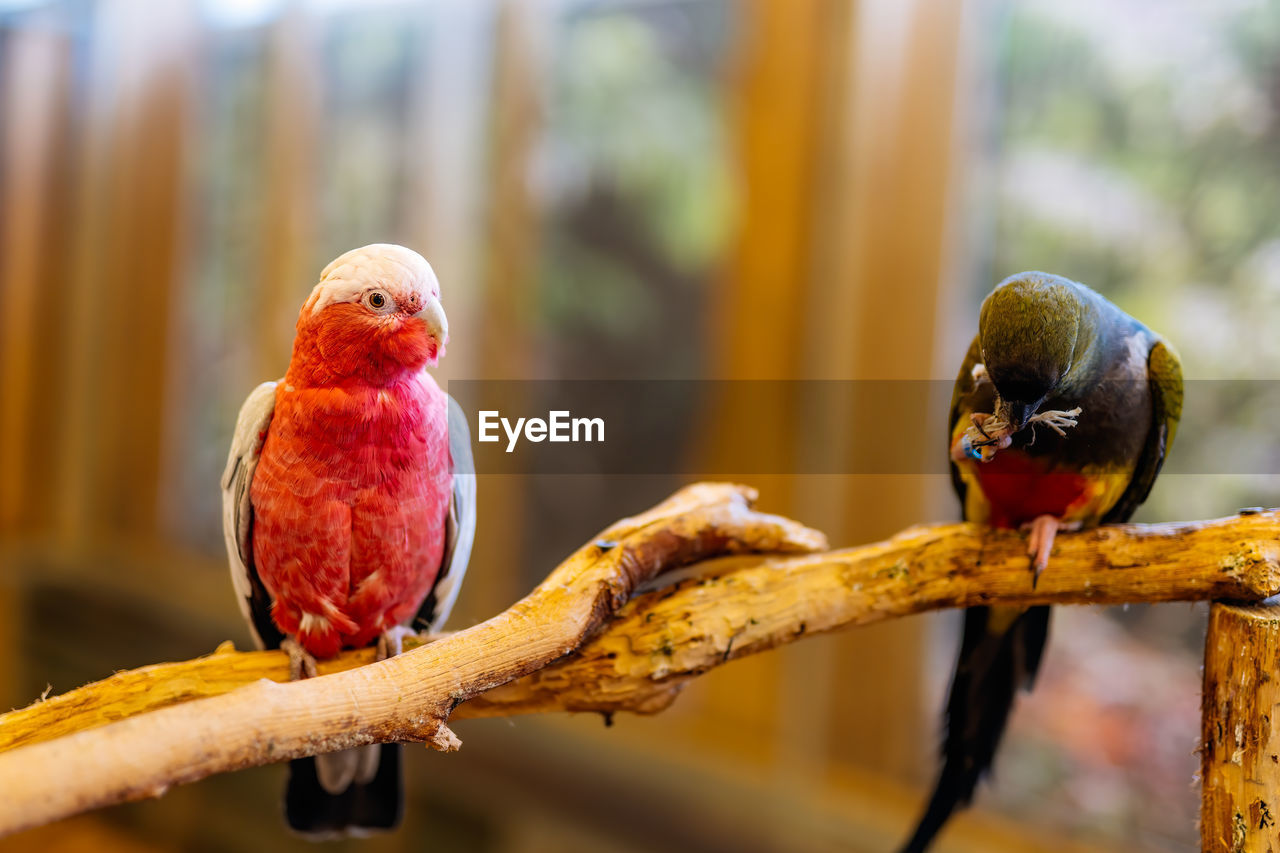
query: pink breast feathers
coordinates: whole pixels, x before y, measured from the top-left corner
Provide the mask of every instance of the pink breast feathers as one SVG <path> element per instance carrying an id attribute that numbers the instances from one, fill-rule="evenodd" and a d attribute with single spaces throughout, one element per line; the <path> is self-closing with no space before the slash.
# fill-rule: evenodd
<path id="1" fill-rule="evenodd" d="M 452 479 L 448 446 L 447 399 L 431 379 L 418 375 L 383 388 L 279 388 L 276 410 L 252 485 L 251 498 L 255 512 L 253 545 L 256 567 L 274 601 L 272 616 L 278 627 L 316 657 L 331 657 L 343 648 L 366 646 L 385 630 L 411 620 L 435 582 L 441 562 Z"/>

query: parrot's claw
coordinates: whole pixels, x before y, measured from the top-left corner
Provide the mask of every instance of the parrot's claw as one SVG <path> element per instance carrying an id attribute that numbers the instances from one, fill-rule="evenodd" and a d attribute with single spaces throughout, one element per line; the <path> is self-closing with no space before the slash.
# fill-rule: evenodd
<path id="1" fill-rule="evenodd" d="M 1029 532 L 1027 552 L 1032 559 L 1032 589 L 1036 588 L 1040 575 L 1046 568 L 1057 533 L 1061 531 L 1075 531 L 1080 529 L 1081 522 L 1064 522 L 1052 515 L 1042 515 L 1023 525 L 1021 529 Z"/>
<path id="2" fill-rule="evenodd" d="M 281 644 L 281 650 L 288 654 L 290 663 L 290 681 L 296 681 L 306 678 L 315 678 L 318 673 L 316 659 L 309 653 L 292 637 L 287 637 Z"/>
<path id="3" fill-rule="evenodd" d="M 1040 576 L 1047 566 L 1048 561 L 1060 522 L 1054 515 L 1042 515 L 1022 527 L 1029 531 L 1027 553 L 1032 559 L 1031 567 L 1033 572 L 1032 583 L 1032 589 L 1036 588 Z"/>
<path id="4" fill-rule="evenodd" d="M 1013 442 L 1007 428 L 1002 422 L 996 421 L 992 415 L 983 413 L 970 413 L 971 426 L 953 443 L 951 457 L 954 462 L 962 462 L 969 458 L 980 462 L 989 462 L 997 452 L 1006 448 Z M 988 425 L 994 427 L 988 431 Z"/>
<path id="5" fill-rule="evenodd" d="M 403 642 L 405 638 L 410 637 L 419 638 L 418 633 L 408 626 L 399 625 L 385 630 L 378 638 L 375 660 L 380 661 L 399 655 L 403 652 Z"/>

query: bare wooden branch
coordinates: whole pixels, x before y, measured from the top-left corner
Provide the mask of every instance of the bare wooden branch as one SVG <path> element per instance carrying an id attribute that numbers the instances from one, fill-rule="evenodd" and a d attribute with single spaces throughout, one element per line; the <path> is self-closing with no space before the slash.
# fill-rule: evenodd
<path id="1" fill-rule="evenodd" d="M 1202 850 L 1236 853 L 1271 853 L 1280 843 L 1280 733 L 1273 723 L 1276 709 L 1280 704 L 1280 607 L 1264 606 L 1245 607 L 1217 604 L 1212 607 L 1206 642 L 1202 724 L 1202 799 L 1201 828 Z"/>
<path id="2" fill-rule="evenodd" d="M 885 542 L 819 554 L 790 557 L 737 557 L 704 562 L 689 570 L 695 576 L 636 598 L 597 637 L 572 656 L 465 702 L 451 716 L 456 719 L 560 710 L 653 711 L 666 705 L 681 681 L 723 661 L 764 650 L 802 635 L 938 608 L 986 603 L 1107 603 L 1209 599 L 1256 601 L 1280 591 L 1277 558 L 1280 523 L 1273 512 L 1203 523 L 1119 526 L 1060 536 L 1050 569 L 1032 589 L 1021 536 L 960 524 L 914 527 Z M 226 643 L 213 655 L 186 662 L 155 665 L 127 672 L 0 716 L 0 751 L 52 739 L 178 703 L 223 694 L 261 679 L 288 682 L 288 664 L 281 652 L 237 652 Z M 372 662 L 374 651 L 365 648 L 319 663 L 322 676 Z"/>
<path id="3" fill-rule="evenodd" d="M 1059 537 L 1049 568 L 1033 589 L 1023 536 L 962 524 L 913 527 L 884 542 L 845 550 L 796 556 L 744 556 L 705 561 L 678 574 L 673 584 L 638 595 L 596 636 L 570 656 L 558 660 L 532 647 L 523 665 L 514 653 L 561 618 L 534 595 L 520 604 L 521 617 L 484 636 L 485 648 L 504 649 L 491 673 L 474 673 L 469 693 L 455 689 L 451 695 L 472 697 L 453 712 L 453 719 L 558 710 L 655 712 L 667 706 L 687 680 L 721 663 L 814 633 L 940 608 L 988 603 L 1112 603 L 1208 599 L 1257 601 L 1280 592 L 1280 516 L 1264 513 L 1209 522 L 1117 526 Z M 61 735 L 190 699 L 224 693 L 259 679 L 287 681 L 287 665 L 282 653 L 221 651 L 199 660 L 137 669 L 0 717 L 0 749 L 57 737 L 48 748 L 74 741 L 80 749 L 96 748 L 92 731 L 66 738 Z M 240 719 L 266 745 L 225 770 L 372 739 L 391 739 L 401 733 L 353 714 L 348 724 L 357 733 L 328 732 L 330 740 L 282 754 L 280 721 L 265 713 Z M 428 645 L 434 656 L 411 677 L 426 678 L 431 666 L 469 666 L 478 643 L 462 641 L 485 625 Z M 632 520 L 629 535 L 620 523 L 570 559 L 539 590 L 563 581 L 565 567 L 644 528 L 654 540 L 664 539 L 668 516 L 658 516 L 646 528 Z M 751 551 L 816 544 L 816 535 L 771 519 L 770 534 L 750 541 Z M 0 831 L 7 827 L 4 780 L 22 772 L 6 761 L 42 748 L 31 746 L 0 755 Z M 322 664 L 322 672 L 343 672 L 371 659 L 367 649 Z M 215 713 L 212 702 L 239 697 L 257 688 L 249 687 L 217 700 L 188 703 L 197 722 Z M 326 677 L 314 683 L 332 687 L 313 696 L 365 688 L 366 681 L 341 682 Z M 99 730 L 98 738 L 114 738 L 118 724 Z M 519 669 L 525 676 L 502 685 L 501 678 Z M 627 591 L 617 588 L 612 603 L 620 601 Z M 566 639 L 556 649 L 573 649 Z"/>
<path id="4" fill-rule="evenodd" d="M 489 621 L 390 659 L 329 676 L 284 684 L 261 680 L 225 695 L 172 706 L 51 741 L 25 746 L 0 754 L 0 836 L 93 808 L 162 793 L 169 787 L 230 770 L 376 742 L 421 741 L 440 750 L 455 750 L 461 743 L 445 723 L 452 709 L 468 698 L 537 669 L 573 651 L 629 598 L 636 586 L 663 570 L 718 554 L 753 551 L 803 551 L 826 547 L 823 535 L 788 520 L 751 511 L 752 489 L 703 483 L 686 488 L 649 512 L 613 525 L 555 569 L 531 594 Z"/>
<path id="5" fill-rule="evenodd" d="M 987 604 L 1109 604 L 1214 599 L 1258 601 L 1280 592 L 1280 513 L 1266 513 L 1207 522 L 1149 525 L 1118 525 L 1059 537 L 1048 569 L 1033 589 L 1023 536 L 966 524 L 915 526 L 880 544 L 787 558 L 725 558 L 695 567 L 699 575 L 639 597 L 625 607 L 608 627 L 570 659 L 478 696 L 465 706 L 470 717 L 560 710 L 656 712 L 666 707 L 688 680 L 719 664 L 813 634 L 936 609 Z"/>

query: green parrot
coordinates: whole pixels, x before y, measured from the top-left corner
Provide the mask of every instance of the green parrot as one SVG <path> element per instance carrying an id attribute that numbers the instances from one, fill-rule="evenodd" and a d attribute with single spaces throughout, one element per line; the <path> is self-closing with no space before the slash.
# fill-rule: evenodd
<path id="1" fill-rule="evenodd" d="M 987 296 L 981 308 L 979 333 L 969 348 L 953 390 L 949 428 L 952 479 L 967 521 L 1027 531 L 1033 584 L 1047 565 L 1056 532 L 1127 520 L 1148 495 L 1173 440 L 1183 401 L 1179 356 L 1166 341 L 1088 287 L 1056 275 L 1026 271 L 1004 280 Z M 941 771 L 926 810 L 902 853 L 924 852 L 954 810 L 969 804 L 979 779 L 989 770 L 1019 687 L 1030 689 L 1037 672 L 1049 630 L 1049 606 L 1028 607 L 973 607 L 965 611 L 963 638 L 947 705 Z"/>

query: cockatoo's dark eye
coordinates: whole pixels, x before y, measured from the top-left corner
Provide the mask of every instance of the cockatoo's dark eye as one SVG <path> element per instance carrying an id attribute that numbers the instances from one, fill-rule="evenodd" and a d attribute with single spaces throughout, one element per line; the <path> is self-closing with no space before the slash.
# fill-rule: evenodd
<path id="1" fill-rule="evenodd" d="M 396 304 L 389 294 L 381 290 L 371 290 L 365 294 L 362 300 L 367 307 L 376 313 L 383 314 L 389 313 L 396 309 Z"/>

